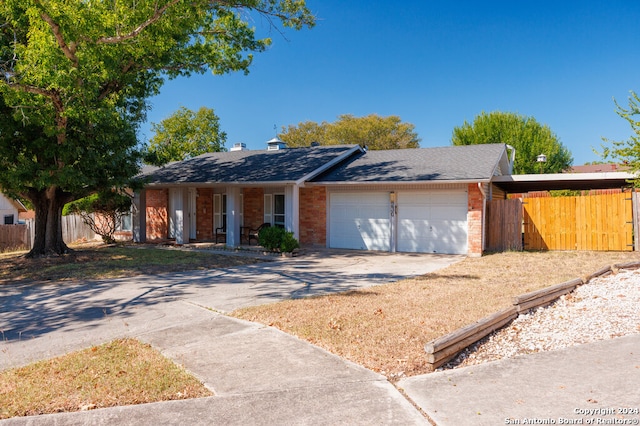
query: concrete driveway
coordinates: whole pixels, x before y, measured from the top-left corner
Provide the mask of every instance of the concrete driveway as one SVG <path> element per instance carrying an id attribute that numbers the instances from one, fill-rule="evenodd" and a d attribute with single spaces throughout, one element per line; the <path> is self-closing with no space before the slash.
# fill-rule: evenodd
<path id="1" fill-rule="evenodd" d="M 167 303 L 181 301 L 223 313 L 239 308 L 312 295 L 351 290 L 396 281 L 403 278 L 428 273 L 462 260 L 465 256 L 421 254 L 398 254 L 341 250 L 309 250 L 299 257 L 289 258 L 263 257 L 267 262 L 226 269 L 186 272 L 74 283 L 26 285 L 0 287 L 0 334 L 2 351 L 0 355 L 0 369 L 6 368 L 57 355 L 122 336 L 138 335 L 167 323 L 188 321 L 181 309 L 167 309 Z"/>
<path id="2" fill-rule="evenodd" d="M 65 353 L 122 337 L 132 337 L 151 344 L 197 377 L 215 393 L 214 397 L 10 419 L 0 422 L 9 425 L 112 425 L 173 425 L 179 423 L 199 425 L 221 424 L 237 425 L 310 424 L 317 425 L 362 424 L 428 425 L 426 418 L 384 377 L 274 328 L 229 317 L 221 313 L 241 307 L 296 297 L 362 288 L 432 271 L 463 259 L 459 256 L 403 255 L 322 250 L 309 252 L 298 258 L 282 259 L 225 270 L 217 270 L 59 284 L 8 286 L 0 287 L 0 334 L 0 370 Z"/>

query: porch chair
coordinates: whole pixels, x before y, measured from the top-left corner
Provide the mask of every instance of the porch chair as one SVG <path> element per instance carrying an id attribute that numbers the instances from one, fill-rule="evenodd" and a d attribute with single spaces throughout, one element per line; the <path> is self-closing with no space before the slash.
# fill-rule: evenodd
<path id="1" fill-rule="evenodd" d="M 218 240 L 219 236 L 223 238 L 223 242 L 226 242 L 226 227 L 219 227 L 215 229 L 215 243 L 216 243 L 220 242 Z"/>
<path id="2" fill-rule="evenodd" d="M 251 244 L 251 240 L 255 238 L 257 245 L 259 241 L 259 232 L 264 228 L 269 227 L 272 225 L 269 223 L 262 223 L 258 228 L 254 229 L 250 229 L 247 234 L 247 238 L 250 246 Z"/>

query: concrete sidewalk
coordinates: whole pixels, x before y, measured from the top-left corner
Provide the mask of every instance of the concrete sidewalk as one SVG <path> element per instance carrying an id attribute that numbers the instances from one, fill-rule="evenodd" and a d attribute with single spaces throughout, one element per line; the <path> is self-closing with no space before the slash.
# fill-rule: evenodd
<path id="1" fill-rule="evenodd" d="M 323 425 L 348 424 L 387 424 L 410 425 L 428 424 L 424 417 L 383 377 L 273 328 L 231 318 L 193 305 L 187 302 L 177 301 L 166 304 L 167 311 L 173 311 L 166 326 L 144 332 L 132 333 L 139 339 L 161 349 L 163 354 L 184 366 L 214 392 L 215 397 L 102 409 L 82 412 L 9 419 L 0 423 L 12 425 L 105 425 L 109 424 L 128 425 L 222 424 L 229 425 L 318 424 Z M 135 329 L 140 330 L 144 318 L 133 317 L 128 320 Z"/>
<path id="2" fill-rule="evenodd" d="M 624 337 L 571 347 L 563 350 L 539 353 L 472 366 L 403 379 L 397 384 L 438 426 L 526 424 L 638 424 L 640 420 L 640 333 Z"/>

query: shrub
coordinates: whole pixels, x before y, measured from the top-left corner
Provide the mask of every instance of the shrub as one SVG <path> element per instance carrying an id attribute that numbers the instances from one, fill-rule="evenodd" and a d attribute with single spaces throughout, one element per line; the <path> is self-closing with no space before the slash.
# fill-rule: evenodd
<path id="1" fill-rule="evenodd" d="M 296 240 L 292 232 L 285 232 L 280 246 L 280 250 L 284 253 L 287 253 L 292 252 L 296 249 L 299 248 L 299 243 L 297 239 Z"/>
<path id="2" fill-rule="evenodd" d="M 259 244 L 266 249 L 272 251 L 279 249 L 282 241 L 285 230 L 281 228 L 272 226 L 270 227 L 266 227 L 261 230 L 258 236 Z"/>
<path id="3" fill-rule="evenodd" d="M 121 219 L 125 215 L 129 214 L 131 207 L 131 197 L 125 194 L 114 191 L 103 191 L 75 201 L 66 205 L 63 210 L 63 214 L 79 214 L 83 220 L 96 234 L 101 236 L 103 241 L 108 244 L 115 242 L 114 234 Z"/>
<path id="4" fill-rule="evenodd" d="M 266 227 L 261 230 L 258 236 L 259 244 L 266 249 L 272 251 L 279 250 L 284 253 L 290 252 L 299 247 L 299 242 L 294 237 L 292 232 L 286 232 L 283 228 L 275 227 Z"/>

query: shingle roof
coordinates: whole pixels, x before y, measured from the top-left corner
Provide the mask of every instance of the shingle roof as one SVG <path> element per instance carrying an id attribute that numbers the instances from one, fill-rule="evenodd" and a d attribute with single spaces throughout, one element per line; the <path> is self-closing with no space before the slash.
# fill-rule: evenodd
<path id="1" fill-rule="evenodd" d="M 412 149 L 369 151 L 364 154 L 352 157 L 349 161 L 343 163 L 314 178 L 311 182 L 322 183 L 332 183 L 349 182 L 353 183 L 380 182 L 414 182 L 437 181 L 472 180 L 485 180 L 491 178 L 505 153 L 505 144 L 485 144 L 483 145 L 457 146 Z"/>
<path id="2" fill-rule="evenodd" d="M 279 183 L 296 181 L 323 167 L 330 162 L 357 149 L 357 145 L 342 145 L 305 148 L 291 148 L 269 151 L 240 151 L 204 154 L 184 161 L 169 164 L 163 167 L 141 173 L 139 177 L 148 184 L 206 183 L 234 183 L 245 184 L 254 183 Z"/>

